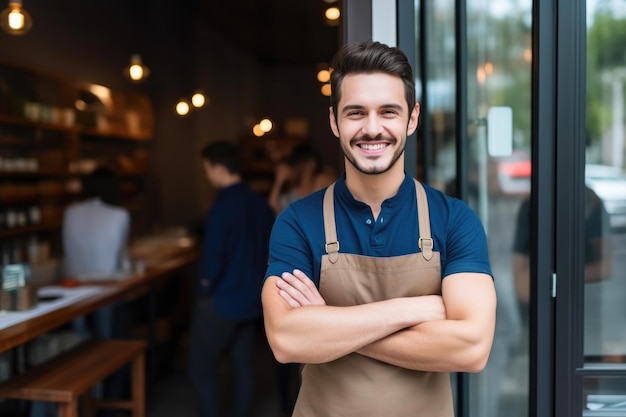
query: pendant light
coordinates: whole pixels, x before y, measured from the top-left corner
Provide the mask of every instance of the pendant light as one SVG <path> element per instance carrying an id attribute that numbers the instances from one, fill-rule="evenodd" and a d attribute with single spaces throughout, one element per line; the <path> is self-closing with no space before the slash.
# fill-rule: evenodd
<path id="1" fill-rule="evenodd" d="M 200 90 L 196 90 L 192 96 L 191 98 L 191 102 L 194 108 L 200 108 L 202 107 L 206 104 L 207 100 L 207 99 L 204 93 Z"/>
<path id="2" fill-rule="evenodd" d="M 181 98 L 177 103 L 175 107 L 176 111 L 176 113 L 180 116 L 184 116 L 188 115 L 191 109 L 189 102 L 185 99 Z"/>
<path id="3" fill-rule="evenodd" d="M 30 14 L 22 8 L 22 0 L 9 0 L 9 4 L 7 8 L 2 11 L 0 15 L 0 25 L 4 31 L 12 35 L 21 35 L 26 33 L 32 25 L 32 20 Z"/>
<path id="4" fill-rule="evenodd" d="M 150 72 L 150 70 L 142 63 L 141 58 L 139 54 L 133 54 L 131 57 L 130 63 L 124 70 L 124 75 L 131 80 L 135 82 L 140 82 L 147 78 Z"/>

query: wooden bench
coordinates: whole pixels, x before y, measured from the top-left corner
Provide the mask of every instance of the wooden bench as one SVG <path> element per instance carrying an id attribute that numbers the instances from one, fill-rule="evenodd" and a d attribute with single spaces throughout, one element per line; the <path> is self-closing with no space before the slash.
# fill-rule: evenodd
<path id="1" fill-rule="evenodd" d="M 145 387 L 144 382 L 146 341 L 133 340 L 93 340 L 84 343 L 12 378 L 0 385 L 0 398 L 54 402 L 59 404 L 59 417 L 78 417 L 78 398 L 85 393 L 83 410 L 86 416 L 92 416 L 95 409 L 118 409 L 131 410 L 133 417 L 145 417 Z M 91 388 L 126 364 L 132 362 L 132 396 L 131 400 L 94 401 L 91 396 Z"/>

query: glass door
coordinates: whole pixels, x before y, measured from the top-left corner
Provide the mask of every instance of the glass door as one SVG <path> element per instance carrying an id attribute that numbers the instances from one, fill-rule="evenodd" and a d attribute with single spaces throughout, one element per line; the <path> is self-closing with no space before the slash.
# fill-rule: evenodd
<path id="1" fill-rule="evenodd" d="M 490 258 L 495 279 L 498 301 L 495 339 L 488 365 L 482 373 L 468 375 L 455 375 L 457 415 L 461 417 L 524 417 L 529 415 L 529 334 L 530 270 L 529 266 L 531 166 L 531 61 L 532 10 L 529 2 L 473 0 L 416 0 L 418 98 L 422 105 L 421 130 L 418 135 L 419 165 L 424 167 L 424 178 L 429 184 L 466 201 L 480 216 L 487 232 Z"/>
<path id="2" fill-rule="evenodd" d="M 529 389 L 529 367 L 530 243 L 531 139 L 531 48 L 532 10 L 528 2 L 508 1 L 467 0 L 466 5 L 466 68 L 457 68 L 466 79 L 467 95 L 467 201 L 480 216 L 487 232 L 490 257 L 498 299 L 497 320 L 494 343 L 488 365 L 484 371 L 469 377 L 469 416 L 474 417 L 524 417 L 528 415 Z"/>
<path id="3" fill-rule="evenodd" d="M 577 372 L 583 376 L 583 415 L 596 416 L 626 416 L 626 136 L 626 52 L 626 2 L 587 0 L 586 24 L 587 50 L 585 158 L 584 195 L 584 262 L 582 266 L 584 302 L 583 338 L 584 366 Z"/>
<path id="4" fill-rule="evenodd" d="M 524 416 L 553 417 L 592 416 L 626 416 L 626 183 L 626 2 L 619 0 L 501 0 L 415 0 L 416 72 L 422 106 L 421 130 L 418 135 L 418 165 L 426 182 L 466 201 L 480 215 L 486 230 L 498 297 L 497 326 L 492 353 L 486 369 L 479 374 L 454 376 L 458 417 Z"/>

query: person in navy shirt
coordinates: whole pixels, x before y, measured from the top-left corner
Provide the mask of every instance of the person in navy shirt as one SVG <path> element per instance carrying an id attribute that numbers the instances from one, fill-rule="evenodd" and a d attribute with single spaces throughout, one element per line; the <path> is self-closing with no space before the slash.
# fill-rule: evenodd
<path id="1" fill-rule="evenodd" d="M 197 290 L 197 298 L 191 325 L 189 357 L 189 373 L 197 398 L 199 417 L 221 416 L 217 390 L 217 372 L 224 354 L 230 354 L 235 384 L 232 406 L 232 416 L 245 417 L 252 415 L 253 385 L 254 379 L 252 361 L 253 342 L 256 325 L 262 314 L 260 294 L 268 258 L 268 242 L 274 219 L 274 212 L 263 197 L 249 188 L 241 178 L 242 162 L 238 145 L 228 142 L 213 142 L 206 146 L 202 152 L 204 170 L 210 183 L 218 189 L 214 203 L 206 216 Z"/>
<path id="2" fill-rule="evenodd" d="M 406 140 L 417 129 L 419 113 L 412 70 L 403 51 L 377 42 L 367 41 L 344 45 L 332 62 L 330 125 L 344 154 L 345 172 L 335 184 L 293 203 L 277 217 L 270 240 L 270 257 L 262 292 L 265 329 L 270 346 L 278 362 L 304 363 L 301 386 L 293 413 L 294 417 L 339 416 L 343 417 L 427 415 L 431 417 L 452 417 L 454 413 L 449 372 L 479 372 L 485 367 L 491 350 L 495 326 L 496 299 L 484 228 L 476 215 L 467 205 L 411 178 L 404 166 Z"/>

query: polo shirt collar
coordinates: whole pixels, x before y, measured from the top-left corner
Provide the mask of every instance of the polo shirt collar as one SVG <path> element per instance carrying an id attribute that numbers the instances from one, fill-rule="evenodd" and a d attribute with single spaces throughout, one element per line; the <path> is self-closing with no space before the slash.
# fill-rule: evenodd
<path id="1" fill-rule="evenodd" d="M 415 195 L 415 188 L 413 179 L 405 170 L 405 176 L 401 184 L 397 193 L 383 202 L 384 206 L 394 207 L 405 204 L 407 200 L 411 195 Z M 337 180 L 335 184 L 336 195 L 342 202 L 358 207 L 370 207 L 364 203 L 355 199 L 347 187 L 345 182 L 346 177 L 344 172 Z"/>

